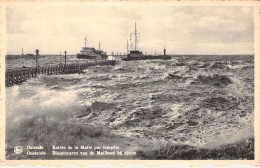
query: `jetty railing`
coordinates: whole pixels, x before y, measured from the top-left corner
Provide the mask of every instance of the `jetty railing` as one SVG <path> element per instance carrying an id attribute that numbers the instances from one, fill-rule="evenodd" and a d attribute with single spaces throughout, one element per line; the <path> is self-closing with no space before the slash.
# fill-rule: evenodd
<path id="1" fill-rule="evenodd" d="M 105 65 L 110 65 L 114 66 L 116 62 L 115 60 L 105 60 L 107 61 L 102 61 L 90 62 L 78 64 L 57 65 L 53 66 L 46 66 L 30 67 L 26 68 L 10 69 L 6 70 L 5 75 L 5 83 L 7 87 L 24 82 L 28 79 L 30 78 L 34 78 L 38 75 L 41 74 L 50 75 L 67 74 L 82 73 L 84 69 L 85 69 L 91 66 L 95 66 L 100 65 L 100 66 Z"/>

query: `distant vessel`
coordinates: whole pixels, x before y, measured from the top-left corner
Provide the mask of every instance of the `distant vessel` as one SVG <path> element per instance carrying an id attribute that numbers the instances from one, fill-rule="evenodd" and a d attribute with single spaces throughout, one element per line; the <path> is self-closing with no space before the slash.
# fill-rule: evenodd
<path id="1" fill-rule="evenodd" d="M 99 44 L 99 48 L 97 51 L 95 48 L 91 48 L 86 46 L 87 40 L 86 36 L 85 38 L 85 45 L 80 52 L 81 53 L 77 53 L 77 58 L 80 59 L 107 59 L 108 57 L 104 51 L 100 50 L 100 42 Z"/>
<path id="2" fill-rule="evenodd" d="M 21 54 L 20 53 L 16 54 L 13 54 L 7 53 L 6 57 L 7 59 L 22 58 L 22 57 L 27 58 L 35 58 L 35 55 L 33 54 L 25 54 L 24 55 L 23 50 Z"/>
<path id="3" fill-rule="evenodd" d="M 134 50 L 131 50 L 128 54 L 128 40 L 127 43 L 127 56 L 128 57 L 121 59 L 125 61 L 138 60 L 155 59 L 171 59 L 171 56 L 166 56 L 166 50 L 164 47 L 164 53 L 163 57 L 162 55 L 152 56 L 154 55 L 144 55 L 141 51 L 137 50 L 137 34 L 141 34 L 139 33 L 137 33 L 136 26 L 136 22 L 135 24 L 135 33 L 132 33 L 130 34 L 130 38 L 131 40 L 131 36 L 134 34 L 135 40 L 135 46 Z"/>

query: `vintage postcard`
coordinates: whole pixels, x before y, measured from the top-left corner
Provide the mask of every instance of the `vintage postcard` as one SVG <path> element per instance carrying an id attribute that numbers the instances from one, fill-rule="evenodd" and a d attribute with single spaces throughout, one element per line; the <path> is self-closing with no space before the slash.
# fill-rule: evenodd
<path id="1" fill-rule="evenodd" d="M 260 165 L 259 124 L 260 120 L 259 95 L 260 67 L 259 63 L 260 37 L 260 1 L 39 1 L 18 1 L 0 1 L 1 91 L 1 126 L 0 165 L 81 165 L 100 164 L 123 165 L 133 164 L 158 165 L 167 164 L 200 165 L 204 164 L 219 165 L 228 165 L 237 164 Z"/>

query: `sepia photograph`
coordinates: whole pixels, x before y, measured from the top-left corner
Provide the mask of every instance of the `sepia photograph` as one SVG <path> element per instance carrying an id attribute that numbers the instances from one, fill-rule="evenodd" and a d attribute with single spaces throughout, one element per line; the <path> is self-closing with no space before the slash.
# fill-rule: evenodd
<path id="1" fill-rule="evenodd" d="M 5 5 L 4 13 L 6 30 L 6 43 L 4 68 L 5 98 L 5 124 L 4 154 L 6 160 L 255 160 L 255 58 L 255 18 L 253 5 L 201 5 L 179 5 L 167 2 L 144 2 L 139 3 L 115 1 L 99 3 L 90 2 L 82 3 L 48 3 L 41 5 L 35 2 L 31 3 Z"/>

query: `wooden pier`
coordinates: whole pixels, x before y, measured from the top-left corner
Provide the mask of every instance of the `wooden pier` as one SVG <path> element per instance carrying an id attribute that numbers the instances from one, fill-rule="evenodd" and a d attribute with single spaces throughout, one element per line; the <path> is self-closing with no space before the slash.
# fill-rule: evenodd
<path id="1" fill-rule="evenodd" d="M 13 69 L 6 70 L 5 75 L 5 83 L 7 87 L 24 82 L 28 79 L 31 78 L 33 78 L 40 74 L 50 75 L 65 74 L 82 73 L 84 69 L 85 69 L 91 66 L 95 66 L 100 65 L 100 66 L 105 65 L 110 65 L 114 66 L 116 62 L 115 60 L 105 60 L 107 61 L 91 62 L 90 62 L 82 64 L 70 64 L 66 65 L 46 66 L 40 66 L 36 68 L 37 67 Z"/>

